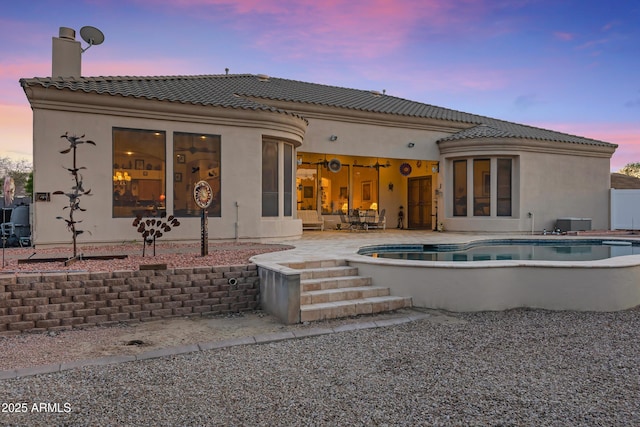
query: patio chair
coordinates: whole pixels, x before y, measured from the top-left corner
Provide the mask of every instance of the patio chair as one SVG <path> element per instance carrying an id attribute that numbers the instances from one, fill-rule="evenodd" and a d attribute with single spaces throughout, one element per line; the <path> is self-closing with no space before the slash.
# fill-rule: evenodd
<path id="1" fill-rule="evenodd" d="M 369 224 L 368 228 L 371 229 L 386 229 L 386 219 L 385 215 L 386 213 L 386 209 L 382 209 L 379 214 L 377 222 L 373 223 L 374 224 Z"/>
<path id="2" fill-rule="evenodd" d="M 346 230 L 351 228 L 352 223 L 350 222 L 342 211 L 341 210 L 339 214 L 340 218 L 340 222 L 336 228 L 340 230 Z"/>

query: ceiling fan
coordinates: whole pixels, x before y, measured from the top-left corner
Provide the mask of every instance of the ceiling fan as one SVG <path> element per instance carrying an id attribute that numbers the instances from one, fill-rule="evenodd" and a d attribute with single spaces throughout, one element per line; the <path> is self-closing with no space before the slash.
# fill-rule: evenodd
<path id="1" fill-rule="evenodd" d="M 213 150 L 206 146 L 198 147 L 197 148 L 193 142 L 192 141 L 191 146 L 192 147 L 186 148 L 180 147 L 176 149 L 176 152 L 183 152 L 187 151 L 191 154 L 200 153 L 216 153 L 216 150 Z"/>
<path id="2" fill-rule="evenodd" d="M 376 161 L 376 163 L 372 165 L 365 165 L 353 164 L 354 167 L 359 167 L 374 168 L 377 170 L 379 170 L 379 168 L 383 168 L 390 167 L 391 165 L 389 161 L 386 162 L 386 164 L 382 164 L 378 162 L 380 161 Z"/>

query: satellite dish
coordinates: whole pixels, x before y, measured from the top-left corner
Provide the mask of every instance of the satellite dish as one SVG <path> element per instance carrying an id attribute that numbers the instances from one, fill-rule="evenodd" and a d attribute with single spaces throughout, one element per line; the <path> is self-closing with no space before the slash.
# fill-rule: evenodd
<path id="1" fill-rule="evenodd" d="M 85 26 L 80 29 L 80 34 L 83 40 L 90 45 L 86 48 L 81 51 L 83 52 L 85 51 L 94 45 L 101 45 L 104 41 L 104 34 L 98 29 L 94 27 L 90 26 Z"/>

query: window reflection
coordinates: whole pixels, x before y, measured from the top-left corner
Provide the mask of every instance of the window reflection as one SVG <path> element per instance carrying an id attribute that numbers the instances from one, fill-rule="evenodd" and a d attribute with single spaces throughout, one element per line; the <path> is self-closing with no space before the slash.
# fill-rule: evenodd
<path id="1" fill-rule="evenodd" d="M 497 216 L 512 216 L 512 159 L 497 159 Z"/>
<path id="2" fill-rule="evenodd" d="M 455 196 L 454 197 L 454 216 L 467 216 L 467 160 L 457 160 L 453 162 L 453 183 Z"/>
<path id="3" fill-rule="evenodd" d="M 475 159 L 473 162 L 473 170 L 474 212 L 474 216 L 490 216 L 491 181 L 490 164 L 490 159 Z"/>
<path id="4" fill-rule="evenodd" d="M 220 135 L 209 135 L 178 132 L 174 132 L 174 148 L 173 169 L 174 215 L 180 217 L 201 216 L 201 209 L 194 203 L 193 190 L 196 183 L 203 180 L 209 183 L 213 192 L 213 200 L 207 211 L 209 217 L 221 217 L 221 166 L 220 162 L 221 140 Z"/>
<path id="5" fill-rule="evenodd" d="M 268 217 L 279 216 L 278 172 L 278 142 L 269 140 L 263 140 L 262 155 L 262 217 Z"/>
<path id="6" fill-rule="evenodd" d="M 284 171 L 284 216 L 292 216 L 292 207 L 293 199 L 292 201 L 293 181 L 293 146 L 290 144 L 283 144 L 284 158 L 284 163 L 283 167 Z"/>
<path id="7" fill-rule="evenodd" d="M 113 172 L 112 176 L 113 188 L 113 217 L 132 217 L 149 212 L 155 212 L 165 209 L 165 153 L 166 133 L 161 131 L 113 128 Z"/>

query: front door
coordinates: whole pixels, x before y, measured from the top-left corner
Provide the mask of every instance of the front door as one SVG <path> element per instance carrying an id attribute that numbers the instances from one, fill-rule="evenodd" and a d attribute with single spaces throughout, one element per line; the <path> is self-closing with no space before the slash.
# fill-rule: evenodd
<path id="1" fill-rule="evenodd" d="M 408 228 L 413 229 L 432 229 L 432 176 L 425 176 L 427 177 L 408 178 Z"/>

